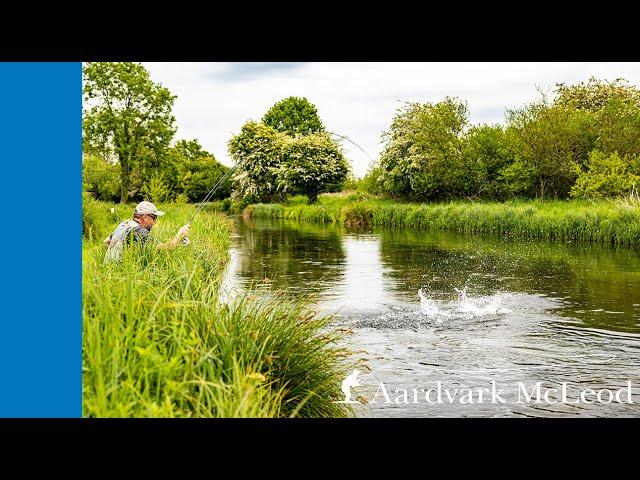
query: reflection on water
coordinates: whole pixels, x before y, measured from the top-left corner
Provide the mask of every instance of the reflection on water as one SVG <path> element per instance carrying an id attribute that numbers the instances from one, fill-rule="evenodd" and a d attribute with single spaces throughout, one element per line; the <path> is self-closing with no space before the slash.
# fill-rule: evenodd
<path id="1" fill-rule="evenodd" d="M 354 330 L 348 339 L 355 349 L 366 350 L 369 369 L 363 376 L 364 385 L 358 392 L 371 401 L 381 380 L 389 388 L 429 387 L 436 381 L 453 388 L 486 387 L 493 380 L 504 387 L 507 404 L 447 404 L 439 405 L 370 403 L 359 410 L 360 415 L 381 416 L 551 416 L 558 415 L 619 416 L 640 414 L 639 404 L 517 404 L 517 382 L 548 385 L 568 382 L 570 387 L 621 388 L 629 379 L 640 403 L 640 335 L 640 250 L 597 245 L 562 244 L 400 229 L 378 229 L 359 233 L 332 226 L 264 220 L 238 220 L 237 234 L 233 240 L 232 258 L 225 283 L 227 288 L 252 284 L 268 293 L 276 288 L 297 295 L 314 295 L 322 312 L 337 313 L 335 324 Z"/>

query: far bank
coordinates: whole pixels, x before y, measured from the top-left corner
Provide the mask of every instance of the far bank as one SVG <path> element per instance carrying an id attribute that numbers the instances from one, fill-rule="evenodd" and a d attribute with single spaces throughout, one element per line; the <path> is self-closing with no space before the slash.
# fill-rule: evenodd
<path id="1" fill-rule="evenodd" d="M 365 193 L 342 192 L 337 194 L 322 194 L 316 203 L 309 205 L 305 196 L 293 197 L 286 202 L 270 204 L 252 204 L 243 209 L 243 215 L 258 218 L 280 218 L 301 221 L 342 224 L 349 226 L 363 226 L 410 227 L 453 231 L 467 233 L 511 236 L 534 239 L 607 243 L 621 245 L 640 245 L 640 202 L 627 199 L 605 200 L 517 200 L 505 202 L 485 202 L 457 201 L 438 203 L 407 203 L 371 196 Z M 212 209 L 219 209 L 228 206 L 221 203 L 212 205 Z"/>

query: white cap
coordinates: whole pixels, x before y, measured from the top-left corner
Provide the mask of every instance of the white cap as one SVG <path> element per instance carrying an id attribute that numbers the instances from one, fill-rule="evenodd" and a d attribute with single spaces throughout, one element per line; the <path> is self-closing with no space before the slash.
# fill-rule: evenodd
<path id="1" fill-rule="evenodd" d="M 165 212 L 158 210 L 156 206 L 152 203 L 147 201 L 142 201 L 136 206 L 135 210 L 135 214 L 143 215 L 148 214 L 154 215 L 159 217 L 165 214 Z"/>

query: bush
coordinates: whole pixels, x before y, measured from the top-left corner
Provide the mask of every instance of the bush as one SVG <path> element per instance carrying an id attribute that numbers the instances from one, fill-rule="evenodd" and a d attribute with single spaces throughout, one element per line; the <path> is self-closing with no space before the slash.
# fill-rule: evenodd
<path id="1" fill-rule="evenodd" d="M 232 184 L 232 199 L 237 200 L 242 200 L 253 203 L 268 201 L 278 196 L 275 171 L 281 160 L 284 134 L 277 131 L 273 128 L 255 121 L 249 121 L 242 128 L 240 133 L 232 138 L 228 144 L 229 154 L 238 165 Z"/>
<path id="2" fill-rule="evenodd" d="M 107 235 L 106 230 L 108 229 L 109 223 L 108 214 L 103 206 L 87 192 L 83 191 L 82 194 L 82 236 L 90 240 Z"/>
<path id="3" fill-rule="evenodd" d="M 566 198 L 576 178 L 576 165 L 582 166 L 587 163 L 589 152 L 593 149 L 595 141 L 594 119 L 592 114 L 585 110 L 577 110 L 563 105 L 550 105 L 544 100 L 519 109 L 508 111 L 508 131 L 513 140 L 517 165 L 518 171 L 527 177 L 518 182 L 520 186 L 530 185 L 530 189 L 524 192 L 530 197 L 536 196 L 541 199 L 548 197 Z"/>
<path id="4" fill-rule="evenodd" d="M 96 155 L 83 155 L 82 166 L 83 166 L 82 179 L 85 190 L 92 193 L 95 198 L 104 201 L 118 201 L 120 194 L 120 165 L 117 163 L 113 164 Z"/>
<path id="5" fill-rule="evenodd" d="M 608 155 L 595 149 L 590 155 L 587 171 L 579 171 L 577 180 L 571 191 L 571 196 L 575 198 L 593 198 L 625 196 L 640 188 L 640 157 L 622 158 L 616 153 Z"/>
<path id="6" fill-rule="evenodd" d="M 345 226 L 354 227 L 368 227 L 372 225 L 373 221 L 373 210 L 370 205 L 369 205 L 364 202 L 355 202 L 349 204 L 342 208 L 342 214 Z"/>
<path id="7" fill-rule="evenodd" d="M 161 203 L 169 199 L 170 194 L 170 190 L 162 175 L 154 175 L 147 184 L 143 186 L 142 193 L 145 199 L 154 203 Z"/>
<path id="8" fill-rule="evenodd" d="M 466 196 L 488 199 L 503 199 L 510 193 L 504 178 L 505 170 L 514 163 L 514 157 L 508 136 L 502 127 L 498 125 L 493 126 L 483 125 L 471 128 L 465 137 L 463 153 L 463 169 L 459 173 L 460 177 L 458 181 Z"/>
<path id="9" fill-rule="evenodd" d="M 460 185 L 455 181 L 460 178 L 455 174 L 461 170 L 462 133 L 468 122 L 468 113 L 466 104 L 456 99 L 446 98 L 443 102 L 432 104 L 408 103 L 397 111 L 390 128 L 383 136 L 386 142 L 379 162 L 383 190 L 392 196 L 417 200 L 435 200 L 454 196 L 460 193 Z"/>
<path id="10" fill-rule="evenodd" d="M 182 193 L 178 193 L 180 194 L 177 194 L 173 201 L 178 204 L 184 204 L 188 203 L 189 199 L 186 194 Z"/>
<path id="11" fill-rule="evenodd" d="M 320 193 L 340 190 L 349 170 L 349 166 L 338 145 L 328 134 L 322 132 L 294 137 L 277 131 L 272 127 L 256 122 L 249 122 L 244 125 L 240 134 L 232 138 L 229 143 L 229 153 L 236 162 L 241 162 L 233 181 L 233 199 L 253 203 L 258 203 L 285 199 L 288 195 L 306 194 L 312 203 Z"/>
<path id="12" fill-rule="evenodd" d="M 596 148 L 605 153 L 610 153 L 617 152 L 621 157 L 630 156 L 640 156 L 640 105 L 632 104 L 615 99 L 606 103 L 604 107 L 597 113 L 597 135 Z"/>

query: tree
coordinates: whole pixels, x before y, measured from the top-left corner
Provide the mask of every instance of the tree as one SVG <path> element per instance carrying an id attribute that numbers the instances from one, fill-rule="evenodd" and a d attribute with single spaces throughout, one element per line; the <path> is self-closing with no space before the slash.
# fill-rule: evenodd
<path id="1" fill-rule="evenodd" d="M 349 172 L 349 166 L 337 143 L 327 133 L 317 133 L 306 136 L 294 138 L 288 137 L 280 139 L 284 143 L 282 148 L 283 154 L 282 162 L 275 170 L 278 190 L 284 195 L 299 194 L 307 194 L 310 203 L 314 203 L 320 193 L 340 190 Z"/>
<path id="2" fill-rule="evenodd" d="M 379 164 L 384 176 L 382 187 L 392 196 L 420 200 L 434 200 L 459 195 L 462 189 L 457 172 L 461 171 L 463 136 L 464 130 L 468 123 L 468 112 L 466 104 L 454 98 L 447 97 L 444 101 L 436 103 L 407 103 L 397 111 L 389 130 L 382 135 L 385 145 Z"/>
<path id="3" fill-rule="evenodd" d="M 298 135 L 309 135 L 315 133 L 324 131 L 324 127 L 320 118 L 318 115 L 316 107 L 305 98 L 291 96 L 278 102 L 271 107 L 264 116 L 262 120 L 264 124 L 273 128 L 277 131 L 293 136 Z"/>
<path id="4" fill-rule="evenodd" d="M 609 155 L 597 150 L 591 152 L 587 171 L 579 171 L 577 180 L 571 191 L 571 197 L 593 198 L 602 197 L 612 197 L 624 195 L 640 190 L 640 156 L 626 159 L 621 158 L 616 152 Z"/>
<path id="5" fill-rule="evenodd" d="M 612 82 L 602 81 L 592 76 L 587 83 L 581 82 L 574 85 L 566 85 L 562 83 L 557 84 L 555 91 L 556 97 L 554 103 L 560 105 L 576 109 L 589 111 L 593 113 L 597 112 L 604 108 L 611 100 L 617 100 L 640 108 L 640 90 L 632 85 L 628 85 L 627 81 L 623 79 L 617 79 Z"/>
<path id="6" fill-rule="evenodd" d="M 161 175 L 170 192 L 170 198 L 175 198 L 181 194 L 188 200 L 194 202 L 201 201 L 218 182 L 230 169 L 218 162 L 213 155 L 202 148 L 198 141 L 194 140 L 180 140 L 174 145 L 168 149 L 165 159 L 158 171 Z M 228 197 L 230 193 L 230 179 L 219 185 L 212 198 L 216 199 Z"/>
<path id="7" fill-rule="evenodd" d="M 286 135 L 277 131 L 272 127 L 261 122 L 249 121 L 242 128 L 239 134 L 231 138 L 228 143 L 228 151 L 233 160 L 239 164 L 232 181 L 232 197 L 248 202 L 261 202 L 273 200 L 278 198 L 276 170 L 281 164 L 284 154 L 283 148 Z"/>
<path id="8" fill-rule="evenodd" d="M 627 157 L 640 156 L 640 106 L 620 99 L 611 99 L 596 113 L 596 131 L 597 135 L 596 148 L 607 154 L 617 153 L 623 157 Z"/>
<path id="9" fill-rule="evenodd" d="M 120 202 L 124 203 L 129 197 L 133 170 L 147 170 L 159 164 L 175 132 L 174 124 L 175 120 L 171 112 L 175 98 L 166 88 L 152 82 L 147 71 L 141 64 L 128 62 L 119 63 L 105 62 L 89 62 L 83 68 L 83 91 L 86 108 L 83 121 L 83 140 L 89 147 L 98 148 L 108 152 L 116 157 L 120 165 Z"/>
<path id="10" fill-rule="evenodd" d="M 507 193 L 503 176 L 505 171 L 514 161 L 514 157 L 508 136 L 500 125 L 482 125 L 472 127 L 467 133 L 464 140 L 463 157 L 463 166 L 458 183 L 462 185 L 466 196 L 479 197 L 489 199 L 503 199 Z"/>
<path id="11" fill-rule="evenodd" d="M 589 111 L 564 105 L 551 105 L 544 99 L 520 109 L 508 110 L 507 114 L 508 124 L 508 132 L 514 143 L 515 162 L 505 172 L 511 183 L 522 188 L 531 188 L 517 192 L 529 196 L 536 195 L 540 200 L 550 195 L 559 198 L 566 198 L 576 178 L 576 168 L 586 165 L 590 151 L 593 149 L 596 137 L 594 127 L 594 117 Z"/>

